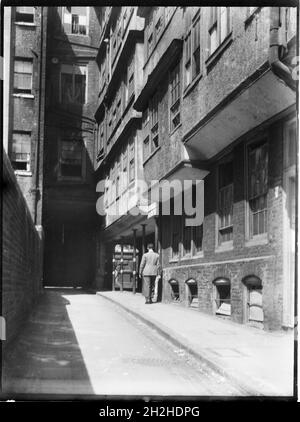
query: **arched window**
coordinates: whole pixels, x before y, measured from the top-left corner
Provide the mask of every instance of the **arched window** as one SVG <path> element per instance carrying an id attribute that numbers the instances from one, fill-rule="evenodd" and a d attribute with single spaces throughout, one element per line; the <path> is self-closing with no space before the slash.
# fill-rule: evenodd
<path id="1" fill-rule="evenodd" d="M 262 293 L 263 288 L 262 287 L 262 283 L 261 279 L 254 275 L 249 275 L 243 279 L 243 282 L 247 288 L 246 307 L 246 321 L 253 324 L 253 325 L 260 326 L 263 324 L 264 318 L 263 312 Z"/>
<path id="2" fill-rule="evenodd" d="M 179 284 L 177 280 L 173 279 L 172 278 L 169 282 L 171 289 L 171 297 L 174 302 L 179 301 L 180 297 L 179 288 Z"/>
<path id="3" fill-rule="evenodd" d="M 230 316 L 231 314 L 231 284 L 229 279 L 219 277 L 221 278 L 218 278 L 213 281 L 214 287 L 214 295 L 215 309 L 215 313 L 219 315 L 225 315 Z"/>
<path id="4" fill-rule="evenodd" d="M 186 281 L 186 293 L 188 307 L 189 306 L 198 308 L 198 288 L 197 281 L 193 279 L 190 279 Z"/>

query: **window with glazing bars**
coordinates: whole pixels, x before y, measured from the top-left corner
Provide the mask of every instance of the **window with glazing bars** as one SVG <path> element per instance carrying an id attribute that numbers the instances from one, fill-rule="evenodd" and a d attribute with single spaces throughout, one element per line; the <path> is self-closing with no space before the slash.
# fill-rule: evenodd
<path id="1" fill-rule="evenodd" d="M 13 168 L 16 170 L 30 171 L 30 166 L 31 144 L 31 133 L 21 132 L 14 132 L 12 135 L 12 143 L 11 160 Z"/>
<path id="2" fill-rule="evenodd" d="M 267 232 L 267 210 L 268 174 L 268 145 L 265 140 L 262 144 L 250 147 L 248 153 L 248 167 L 249 171 L 248 182 L 248 195 L 250 216 L 250 237 L 262 234 Z"/>
<path id="3" fill-rule="evenodd" d="M 210 15 L 209 32 L 209 53 L 212 54 L 217 48 L 225 39 L 231 31 L 230 14 L 230 7 L 211 7 Z"/>
<path id="4" fill-rule="evenodd" d="M 104 122 L 102 122 L 98 127 L 98 154 L 102 152 L 104 147 Z"/>
<path id="5" fill-rule="evenodd" d="M 87 33 L 87 7 L 74 7 L 69 6 L 64 8 L 64 29 L 67 34 L 86 35 Z"/>
<path id="6" fill-rule="evenodd" d="M 158 116 L 159 108 L 158 93 L 155 93 L 150 102 L 151 128 L 151 152 L 155 150 L 159 145 L 159 118 Z"/>
<path id="7" fill-rule="evenodd" d="M 34 7 L 24 7 L 18 6 L 20 7 L 16 7 L 16 19 L 15 17 L 16 22 L 20 22 L 33 23 L 34 21 Z"/>
<path id="8" fill-rule="evenodd" d="M 134 140 L 132 140 L 129 145 L 129 182 L 132 182 L 135 178 L 135 151 Z"/>
<path id="9" fill-rule="evenodd" d="M 132 54 L 132 55 L 129 62 L 127 70 L 127 77 L 128 95 L 128 101 L 130 100 L 134 93 L 134 54 Z"/>
<path id="10" fill-rule="evenodd" d="M 218 240 L 219 244 L 224 243 L 222 242 L 232 241 L 233 237 L 233 161 L 227 162 L 219 165 L 219 182 L 218 205 L 219 224 L 218 233 Z"/>
<path id="11" fill-rule="evenodd" d="M 32 80 L 33 64 L 32 59 L 22 58 L 15 58 L 14 63 L 14 93 L 26 93 L 30 94 L 32 90 Z"/>
<path id="12" fill-rule="evenodd" d="M 195 218 L 195 216 L 188 216 L 184 215 L 182 219 L 183 241 L 183 251 L 182 249 L 183 256 L 194 256 L 198 254 L 202 251 L 203 233 L 203 224 L 196 226 L 187 226 L 185 222 L 186 218 Z"/>
<path id="13" fill-rule="evenodd" d="M 172 131 L 179 125 L 181 121 L 180 114 L 180 98 L 181 94 L 180 73 L 180 64 L 178 63 L 173 69 L 170 73 L 170 130 Z"/>
<path id="14" fill-rule="evenodd" d="M 154 45 L 154 40 L 153 27 L 153 23 L 152 21 L 148 23 L 147 30 L 147 48 L 146 53 L 147 57 L 149 57 L 153 49 Z"/>
<path id="15" fill-rule="evenodd" d="M 121 167 L 121 163 L 119 158 L 116 164 L 116 198 L 118 199 L 120 195 L 121 191 L 120 187 L 120 183 Z"/>
<path id="16" fill-rule="evenodd" d="M 128 167 L 128 157 L 127 146 L 125 146 L 123 150 L 122 159 L 122 173 L 123 171 L 122 179 L 122 183 L 123 189 L 124 191 L 127 187 L 128 183 L 128 177 L 127 173 Z"/>
<path id="17" fill-rule="evenodd" d="M 185 10 L 185 25 L 186 29 L 185 42 L 185 86 L 188 86 L 191 82 L 200 72 L 200 17 L 199 12 L 200 8 L 188 7 Z M 195 13 L 196 8 L 196 15 L 192 18 L 192 13 Z"/>

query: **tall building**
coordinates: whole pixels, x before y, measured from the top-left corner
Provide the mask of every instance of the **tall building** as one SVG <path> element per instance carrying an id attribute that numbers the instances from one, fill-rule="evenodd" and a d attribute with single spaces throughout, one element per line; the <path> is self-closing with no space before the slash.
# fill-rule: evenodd
<path id="1" fill-rule="evenodd" d="M 106 177 L 111 183 L 106 183 L 102 198 L 106 214 L 99 239 L 102 259 L 98 263 L 98 275 L 114 288 L 139 288 L 136 264 L 148 240 L 154 241 L 160 253 L 162 262 L 162 300 L 196 308 L 201 311 L 238 322 L 268 329 L 294 326 L 295 202 L 296 170 L 296 83 L 293 77 L 294 57 L 296 53 L 296 9 L 284 7 L 154 7 L 121 8 L 101 8 L 104 24 L 97 59 L 100 70 L 100 93 L 96 118 L 99 128 L 96 178 L 98 183 Z M 174 191 L 168 216 L 163 209 L 164 197 L 141 208 L 138 187 L 140 179 L 150 185 L 152 181 L 182 182 L 188 180 L 204 182 L 204 221 L 197 226 L 188 226 L 187 215 L 177 215 L 175 203 L 182 193 Z M 132 247 L 132 265 L 121 257 Z M 114 255 L 118 250 L 120 257 L 117 269 Z M 133 216 L 133 209 L 146 211 Z"/>
<path id="2" fill-rule="evenodd" d="M 45 75 L 45 64 L 47 13 L 47 8 L 39 7 L 20 7 L 4 7 L 4 78 L 5 82 L 3 92 L 3 146 L 8 155 L 25 198 L 33 220 L 36 225 L 42 225 L 43 171 L 44 110 Z"/>
<path id="3" fill-rule="evenodd" d="M 3 7 L 3 53 L 4 58 L 3 69 L 3 124 L 2 201 L 1 207 L 3 227 L 2 236 L 2 253 L 1 314 L 5 323 L 2 331 L 0 330 L 7 342 L 0 342 L 3 351 L 7 343 L 14 338 L 33 306 L 42 289 L 43 267 L 43 230 L 42 226 L 43 180 L 44 104 L 45 80 L 45 63 L 47 16 L 47 8 L 39 7 L 18 7 Z"/>
<path id="4" fill-rule="evenodd" d="M 97 287 L 115 288 L 115 282 L 122 289 L 122 282 L 135 289 L 137 282 L 136 257 L 131 254 L 131 259 L 123 262 L 121 266 L 122 280 L 111 276 L 115 269 L 114 258 L 114 250 L 117 243 L 122 243 L 122 254 L 124 245 L 134 245 L 141 251 L 143 247 L 142 234 L 148 237 L 153 235 L 153 225 L 147 224 L 147 216 L 131 216 L 132 211 L 137 206 L 139 198 L 138 189 L 138 180 L 143 180 L 142 131 L 142 113 L 135 110 L 133 106 L 136 98 L 143 85 L 144 18 L 137 16 L 137 7 L 106 7 L 101 9 L 102 23 L 102 31 L 99 48 L 96 60 L 100 71 L 100 80 L 98 105 L 95 115 L 98 126 L 98 137 L 95 167 L 96 182 L 105 181 L 103 188 L 103 201 L 106 215 L 102 221 L 102 228 L 99 235 L 97 270 Z M 133 226 L 139 228 L 133 233 Z"/>
<path id="5" fill-rule="evenodd" d="M 93 165 L 94 149 L 94 134 L 95 130 L 94 115 L 97 98 L 96 86 L 99 86 L 99 74 L 95 60 L 98 49 L 99 33 L 98 18 L 93 7 L 48 7 L 48 13 L 47 80 L 46 84 L 44 174 L 44 200 L 43 204 L 44 214 L 45 250 L 44 285 L 55 286 L 73 286 L 92 287 L 95 275 L 95 232 L 96 210 L 95 206 L 96 196 Z"/>

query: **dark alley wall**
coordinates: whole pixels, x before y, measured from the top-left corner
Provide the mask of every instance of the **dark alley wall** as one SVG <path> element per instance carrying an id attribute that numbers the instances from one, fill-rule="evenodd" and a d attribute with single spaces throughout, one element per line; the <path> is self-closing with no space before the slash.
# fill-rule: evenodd
<path id="1" fill-rule="evenodd" d="M 43 224 L 45 232 L 44 285 L 61 286 L 91 286 L 95 271 L 94 257 L 96 248 L 93 230 L 96 217 L 96 195 L 93 164 L 94 156 L 95 127 L 94 115 L 97 93 L 99 72 L 95 60 L 97 50 L 95 46 L 99 35 L 97 20 L 93 8 L 89 8 L 88 29 L 86 34 L 72 34 L 69 29 L 64 26 L 63 19 L 65 7 L 50 7 L 48 20 L 47 63 L 47 78 L 45 96 L 45 137 L 44 160 L 44 183 Z M 85 100 L 76 101 L 71 97 L 68 102 L 62 100 L 62 75 L 64 66 L 73 66 L 85 68 Z M 62 150 L 62 142 L 66 140 L 70 141 L 76 139 L 82 141 L 81 166 L 81 174 L 74 177 L 67 177 L 61 170 Z"/>
<path id="2" fill-rule="evenodd" d="M 41 291 L 42 281 L 42 256 L 43 240 L 33 222 L 28 206 L 24 197 L 18 184 L 9 160 L 5 152 L 3 150 L 3 180 L 2 225 L 3 229 L 2 244 L 3 251 L 2 258 L 2 314 L 6 321 L 6 342 L 3 342 L 4 347 L 17 333 L 35 301 Z"/>

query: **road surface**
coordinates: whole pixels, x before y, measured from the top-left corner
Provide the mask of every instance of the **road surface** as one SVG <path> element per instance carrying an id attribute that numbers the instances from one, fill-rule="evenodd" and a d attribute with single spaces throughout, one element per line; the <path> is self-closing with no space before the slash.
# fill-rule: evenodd
<path id="1" fill-rule="evenodd" d="M 169 342 L 154 330 L 114 304 L 97 295 L 85 293 L 81 290 L 64 290 L 46 289 L 40 301 L 19 336 L 6 353 L 4 365 L 3 392 L 11 394 L 51 394 L 77 396 L 92 395 L 169 396 L 235 396 L 243 394 L 235 386 L 211 369 Z"/>

